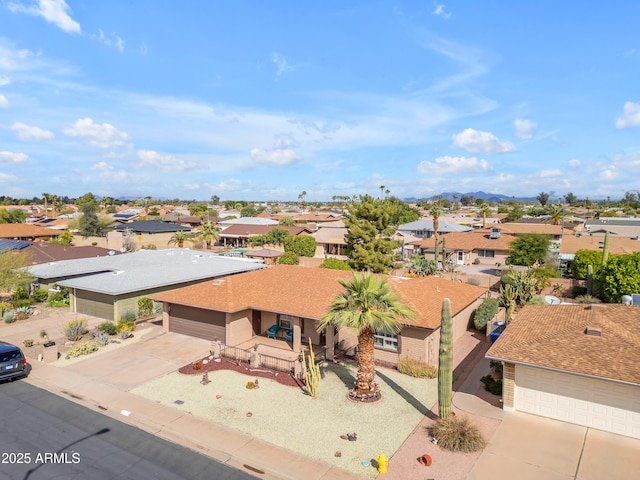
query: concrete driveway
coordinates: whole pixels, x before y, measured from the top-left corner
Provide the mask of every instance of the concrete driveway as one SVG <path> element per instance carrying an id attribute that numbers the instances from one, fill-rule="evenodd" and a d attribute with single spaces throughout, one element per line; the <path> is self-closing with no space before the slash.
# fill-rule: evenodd
<path id="1" fill-rule="evenodd" d="M 474 480 L 510 480 L 516 478 L 520 480 L 566 480 L 570 479 L 591 480 L 626 480 L 637 477 L 640 470 L 640 440 L 609 433 L 572 424 L 518 412 L 511 412 L 506 415 L 468 477 Z"/>

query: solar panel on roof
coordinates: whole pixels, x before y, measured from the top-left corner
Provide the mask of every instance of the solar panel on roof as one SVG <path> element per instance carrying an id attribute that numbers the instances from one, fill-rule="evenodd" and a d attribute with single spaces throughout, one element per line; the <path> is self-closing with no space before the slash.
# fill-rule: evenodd
<path id="1" fill-rule="evenodd" d="M 0 254 L 12 250 L 20 250 L 32 244 L 30 242 L 22 241 L 6 240 L 0 239 Z"/>

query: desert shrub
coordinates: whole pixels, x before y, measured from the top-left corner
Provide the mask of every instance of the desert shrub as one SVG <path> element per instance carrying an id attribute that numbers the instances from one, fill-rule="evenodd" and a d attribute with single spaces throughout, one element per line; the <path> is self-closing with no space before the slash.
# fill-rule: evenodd
<path id="1" fill-rule="evenodd" d="M 130 338 L 132 331 L 132 329 L 126 328 L 122 328 L 118 333 L 121 339 L 126 339 Z"/>
<path id="2" fill-rule="evenodd" d="M 136 319 L 136 314 L 130 311 L 125 313 L 121 316 L 121 321 L 128 323 L 134 324 Z"/>
<path id="3" fill-rule="evenodd" d="M 291 252 L 295 253 L 299 256 L 313 257 L 315 255 L 316 245 L 316 238 L 309 236 L 289 236 L 284 238 L 284 242 L 285 252 Z"/>
<path id="4" fill-rule="evenodd" d="M 467 279 L 466 283 L 470 285 L 479 286 L 481 285 L 481 283 L 480 279 L 471 277 Z"/>
<path id="5" fill-rule="evenodd" d="M 333 269 L 338 270 L 352 270 L 348 263 L 346 261 L 334 258 L 326 258 L 319 266 L 319 268 Z"/>
<path id="6" fill-rule="evenodd" d="M 84 334 L 88 333 L 87 320 L 80 318 L 75 319 L 71 319 L 63 329 L 66 337 L 69 341 L 76 341 L 80 339 Z"/>
<path id="7" fill-rule="evenodd" d="M 436 378 L 438 371 L 437 367 L 417 360 L 407 358 L 403 358 L 398 362 L 397 369 L 399 372 L 413 377 L 424 378 Z"/>
<path id="8" fill-rule="evenodd" d="M 278 260 L 278 264 L 293 265 L 298 265 L 299 263 L 299 257 L 296 253 L 292 252 L 285 252 Z"/>
<path id="9" fill-rule="evenodd" d="M 503 371 L 503 365 L 501 361 L 494 360 L 490 360 L 489 364 L 492 371 L 499 375 L 502 375 Z"/>
<path id="10" fill-rule="evenodd" d="M 3 315 L 3 321 L 6 323 L 14 323 L 16 320 L 15 316 L 12 312 L 8 311 L 4 311 L 6 312 Z"/>
<path id="11" fill-rule="evenodd" d="M 97 326 L 99 332 L 107 333 L 109 335 L 115 335 L 117 332 L 117 325 L 109 320 L 98 325 L 98 328 Z"/>
<path id="12" fill-rule="evenodd" d="M 156 314 L 162 314 L 163 312 L 163 304 L 160 302 L 154 302 L 154 310 Z"/>
<path id="13" fill-rule="evenodd" d="M 484 375 L 480 380 L 485 386 L 485 390 L 495 395 L 502 395 L 502 390 L 503 382 L 500 378 L 499 380 L 494 379 L 492 375 Z"/>
<path id="14" fill-rule="evenodd" d="M 11 303 L 7 302 L 0 302 L 0 316 L 3 316 L 5 312 L 9 311 L 10 310 L 12 306 Z"/>
<path id="15" fill-rule="evenodd" d="M 127 330 L 131 332 L 136 329 L 135 319 L 135 315 L 132 319 L 131 316 L 124 316 L 118 321 L 117 326 L 117 333 L 119 333 L 123 331 L 123 330 Z"/>
<path id="16" fill-rule="evenodd" d="M 545 301 L 543 297 L 539 295 L 534 295 L 526 304 L 539 305 L 545 304 Z"/>
<path id="17" fill-rule="evenodd" d="M 40 332 L 40 338 L 44 338 L 48 336 L 47 331 L 43 329 Z"/>
<path id="18" fill-rule="evenodd" d="M 498 312 L 499 308 L 498 300 L 493 298 L 486 298 L 477 308 L 473 318 L 474 324 L 477 330 L 482 331 L 486 330 L 486 326 L 491 319 L 493 319 Z"/>
<path id="19" fill-rule="evenodd" d="M 586 287 L 578 286 L 573 286 L 571 290 L 571 296 L 574 298 L 587 294 L 587 289 Z"/>
<path id="20" fill-rule="evenodd" d="M 23 299 L 13 300 L 12 304 L 14 308 L 19 309 L 23 307 L 29 307 L 33 303 L 31 299 L 27 298 L 28 299 Z"/>
<path id="21" fill-rule="evenodd" d="M 147 297 L 142 297 L 137 299 L 138 309 L 138 316 L 142 317 L 151 315 L 154 311 L 154 305 L 153 300 Z"/>
<path id="22" fill-rule="evenodd" d="M 479 451 L 485 447 L 486 443 L 479 428 L 467 418 L 462 418 L 454 416 L 450 416 L 445 419 L 440 419 L 432 429 L 432 434 L 437 441 L 438 446 L 448 451 L 467 453 Z"/>
<path id="23" fill-rule="evenodd" d="M 43 303 L 47 301 L 48 297 L 48 291 L 43 289 L 35 289 L 32 295 L 34 302 L 39 303 Z"/>
<path id="24" fill-rule="evenodd" d="M 49 295 L 48 300 L 48 305 L 52 307 L 61 307 L 68 306 L 68 296 L 66 296 L 64 292 L 60 291 L 61 292 L 53 292 Z"/>
<path id="25" fill-rule="evenodd" d="M 26 287 L 24 286 L 20 286 L 16 288 L 16 289 L 12 296 L 12 297 L 14 301 L 19 300 L 24 300 L 29 298 L 29 295 Z"/>
<path id="26" fill-rule="evenodd" d="M 580 295 L 576 297 L 575 298 L 576 303 L 583 304 L 597 304 L 601 303 L 601 300 L 593 296 L 588 294 L 583 294 L 585 295 Z"/>
<path id="27" fill-rule="evenodd" d="M 33 314 L 33 310 L 28 306 L 21 306 L 16 308 L 16 312 L 19 313 L 23 313 L 27 315 L 31 315 Z"/>
<path id="28" fill-rule="evenodd" d="M 97 341 L 92 341 L 88 342 L 84 342 L 73 346 L 66 352 L 66 356 L 74 358 L 92 353 L 99 349 L 99 345 Z"/>
<path id="29" fill-rule="evenodd" d="M 109 342 L 109 335 L 108 333 L 103 331 L 103 332 L 100 333 L 97 338 L 97 341 L 100 346 L 106 346 Z"/>
<path id="30" fill-rule="evenodd" d="M 480 258 L 476 257 L 473 262 L 474 265 L 479 265 L 481 263 Z"/>
<path id="31" fill-rule="evenodd" d="M 32 339 L 25 339 L 23 342 L 24 347 L 28 348 L 29 347 L 33 346 L 34 342 L 34 340 Z"/>

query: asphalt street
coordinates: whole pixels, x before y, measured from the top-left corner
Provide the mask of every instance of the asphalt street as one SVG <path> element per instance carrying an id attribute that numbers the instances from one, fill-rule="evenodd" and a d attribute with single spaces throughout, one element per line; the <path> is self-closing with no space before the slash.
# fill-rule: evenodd
<path id="1" fill-rule="evenodd" d="M 21 381 L 0 383 L 0 479 L 24 480 L 51 479 L 159 479 L 163 480 L 194 479 L 239 480 L 250 479 L 254 477 L 185 448 L 162 439 Z"/>

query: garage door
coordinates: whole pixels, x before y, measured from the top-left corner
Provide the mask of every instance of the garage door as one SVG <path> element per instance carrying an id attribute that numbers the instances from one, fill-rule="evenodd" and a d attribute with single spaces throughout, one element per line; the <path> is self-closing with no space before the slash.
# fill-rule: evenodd
<path id="1" fill-rule="evenodd" d="M 225 342 L 225 314 L 221 312 L 217 312 L 190 307 L 172 304 L 170 307 L 169 326 L 169 331 L 187 335 L 212 341 L 216 339 Z"/>
<path id="2" fill-rule="evenodd" d="M 530 413 L 636 438 L 640 438 L 640 388 L 628 385 L 555 372 L 524 366 L 516 365 L 515 410 Z"/>

